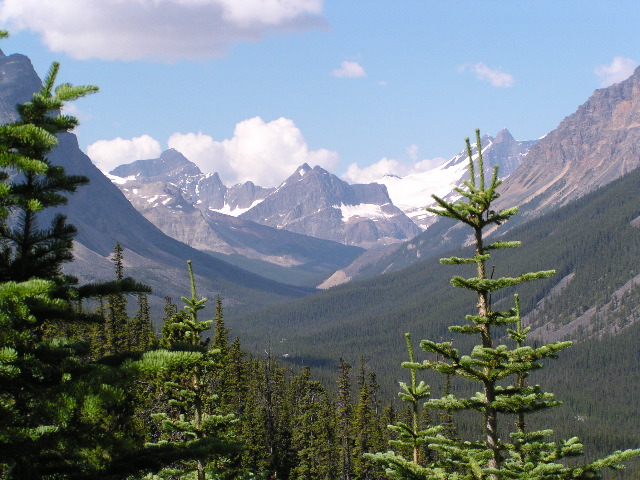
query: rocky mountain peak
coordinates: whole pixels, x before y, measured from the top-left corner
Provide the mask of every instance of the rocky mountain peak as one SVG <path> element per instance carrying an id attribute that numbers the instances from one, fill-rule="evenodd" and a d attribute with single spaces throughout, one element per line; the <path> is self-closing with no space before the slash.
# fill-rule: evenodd
<path id="1" fill-rule="evenodd" d="M 116 176 L 125 178 L 132 176 L 140 180 L 149 181 L 166 181 L 170 182 L 187 175 L 201 175 L 202 173 L 196 165 L 175 149 L 170 149 L 163 152 L 159 158 L 154 159 L 138 160 L 128 164 L 118 166 L 108 173 Z"/>
<path id="2" fill-rule="evenodd" d="M 511 142 L 515 142 L 514 138 L 508 130 L 507 128 L 503 128 L 496 136 L 494 140 L 495 143 Z"/>
<path id="3" fill-rule="evenodd" d="M 300 181 L 310 172 L 314 170 L 306 163 L 304 163 L 297 168 L 294 173 L 289 176 L 280 186 L 280 188 L 288 184 L 296 183 Z M 315 167 L 318 168 L 320 167 Z"/>
<path id="4" fill-rule="evenodd" d="M 7 56 L 3 53 L 0 57 L 0 118 L 9 122 L 17 119 L 16 105 L 30 100 L 33 93 L 39 90 L 41 82 L 28 57 L 20 54 L 12 54 Z"/>

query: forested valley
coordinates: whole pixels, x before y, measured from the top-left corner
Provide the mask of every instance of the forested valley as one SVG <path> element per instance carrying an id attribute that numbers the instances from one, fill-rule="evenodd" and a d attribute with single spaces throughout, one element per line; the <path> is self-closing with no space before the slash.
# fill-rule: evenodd
<path id="1" fill-rule="evenodd" d="M 633 359 L 618 360 L 636 334 L 639 325 L 629 326 L 627 336 L 586 341 L 572 353 L 568 341 L 530 342 L 531 327 L 524 327 L 519 297 L 512 289 L 523 284 L 522 310 L 530 311 L 541 296 L 529 287 L 565 273 L 538 269 L 541 253 L 528 254 L 516 273 L 494 275 L 489 261 L 495 250 L 517 251 L 518 240 L 484 242 L 483 229 L 504 223 L 517 213 L 517 207 L 496 212 L 490 206 L 497 197 L 497 172 L 487 180 L 481 154 L 475 167 L 469 140 L 470 178 L 459 190 L 463 200 L 452 202 L 440 199 L 432 212 L 472 228 L 475 248 L 443 259 L 446 276 L 467 272 L 472 277 L 453 276 L 452 285 L 470 291 L 465 298 L 468 323 L 450 327 L 451 335 L 463 334 L 469 341 L 423 340 L 406 334 L 398 354 L 405 362 L 386 366 L 401 373 L 399 399 L 382 388 L 369 359 L 371 352 L 355 352 L 356 360 L 333 359 L 333 368 L 318 381 L 310 367 L 281 360 L 268 349 L 264 354 L 248 353 L 226 324 L 222 297 L 207 300 L 216 305 L 214 318 L 203 317 L 207 299 L 198 296 L 197 264 L 186 263 L 184 278 L 191 295 L 176 299 L 166 297 L 161 331 L 154 331 L 147 297 L 150 288 L 123 273 L 123 250 L 119 244 L 113 245 L 113 280 L 85 285 L 63 272 L 62 266 L 72 260 L 71 250 L 76 229 L 59 213 L 45 229 L 37 221 L 42 211 L 63 205 L 78 188 L 89 188 L 86 177 L 67 175 L 62 167 L 49 164 L 47 156 L 56 146 L 56 134 L 73 130 L 78 120 L 61 112 L 65 103 L 98 91 L 94 86 L 55 85 L 59 64 L 54 64 L 31 101 L 18 105 L 19 120 L 0 126 L 1 191 L 0 326 L 0 477 L 8 479 L 239 479 L 262 478 L 295 479 L 591 479 L 617 468 L 640 452 L 611 441 L 604 417 L 598 447 L 582 446 L 566 423 L 556 398 L 535 382 L 543 366 L 568 388 L 588 389 L 590 379 L 578 376 L 593 349 L 609 348 L 613 361 L 603 369 L 611 383 L 599 383 L 602 392 L 591 392 L 591 398 L 603 398 L 620 387 L 615 375 L 627 377 Z M 595 294 L 604 287 L 596 283 L 593 292 L 575 282 L 575 296 Z M 566 356 L 570 369 L 558 370 L 553 361 L 557 355 Z M 631 430 L 619 432 L 626 442 L 636 438 Z M 136 314 L 129 315 L 127 305 L 137 299 Z M 532 326 L 550 312 L 540 310 Z M 629 399 L 629 416 L 635 419 L 634 404 Z M 631 302 L 632 288 L 619 300 Z M 603 408 L 586 399 L 578 399 L 593 408 Z M 547 426 L 558 426 L 559 439 Z M 515 257 L 504 256 L 506 263 L 517 263 Z M 594 263 L 593 269 L 616 268 Z M 482 152 L 478 131 L 477 152 Z"/>

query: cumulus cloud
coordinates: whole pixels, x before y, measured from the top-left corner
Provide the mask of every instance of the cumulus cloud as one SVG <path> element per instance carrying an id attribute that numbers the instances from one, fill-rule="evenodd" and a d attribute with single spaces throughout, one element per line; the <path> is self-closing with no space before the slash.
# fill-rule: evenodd
<path id="1" fill-rule="evenodd" d="M 79 59 L 129 60 L 148 59 L 171 61 L 181 58 L 197 58 L 223 56 L 230 45 L 244 41 L 257 41 L 267 35 L 291 32 L 325 25 L 322 16 L 323 0 L 63 0 L 3 0 L 0 4 L 0 23 L 14 31 L 25 29 L 37 33 L 51 50 L 65 53 Z"/>
<path id="2" fill-rule="evenodd" d="M 634 71 L 638 64 L 636 60 L 624 57 L 616 56 L 609 65 L 600 65 L 593 71 L 600 79 L 600 87 L 606 87 L 624 80 L 628 78 Z"/>
<path id="3" fill-rule="evenodd" d="M 339 69 L 332 70 L 332 76 L 340 78 L 359 78 L 366 77 L 366 73 L 364 69 L 358 62 L 348 61 L 343 61 Z"/>
<path id="4" fill-rule="evenodd" d="M 307 163 L 313 166 L 318 165 L 329 170 L 335 169 L 340 164 L 340 157 L 336 152 L 325 149 L 310 150 L 301 132 L 290 119 L 282 118 L 269 122 L 264 122 L 259 116 L 237 123 L 232 138 L 218 141 L 202 133 L 175 133 L 168 140 L 168 146 L 177 150 L 199 166 L 203 172 L 218 172 L 225 184 L 229 185 L 250 180 L 261 186 L 267 187 L 276 186 L 295 171 L 300 164 Z"/>
<path id="5" fill-rule="evenodd" d="M 139 159 L 144 159 L 157 158 L 161 153 L 161 147 L 159 142 L 148 135 L 143 135 L 139 137 L 135 137 L 130 140 L 123 139 L 119 137 L 112 140 L 100 140 L 88 146 L 87 150 L 87 154 L 101 171 L 107 172 L 122 164 L 130 163 Z"/>
<path id="6" fill-rule="evenodd" d="M 459 67 L 459 72 L 472 72 L 479 80 L 488 82 L 495 87 L 512 87 L 515 82 L 514 77 L 510 74 L 497 69 L 492 68 L 483 63 L 479 63 L 469 64 L 465 64 Z"/>
<path id="7" fill-rule="evenodd" d="M 426 159 L 412 163 L 404 163 L 394 159 L 390 159 L 385 157 L 375 163 L 365 167 L 360 167 L 354 163 L 349 165 L 346 172 L 340 178 L 350 183 L 370 183 L 378 180 L 388 174 L 396 175 L 402 177 L 413 174 L 422 173 L 433 169 L 441 165 L 446 161 L 442 158 Z"/>

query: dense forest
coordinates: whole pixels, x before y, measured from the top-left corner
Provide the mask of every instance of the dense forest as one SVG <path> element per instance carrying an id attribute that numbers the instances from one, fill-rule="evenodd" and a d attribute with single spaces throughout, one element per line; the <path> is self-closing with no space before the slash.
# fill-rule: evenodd
<path id="1" fill-rule="evenodd" d="M 269 348 L 264 355 L 248 354 L 226 325 L 222 299 L 215 299 L 215 316 L 202 319 L 207 300 L 198 296 L 194 272 L 198 265 L 185 264 L 185 279 L 191 294 L 178 300 L 166 297 L 161 331 L 154 331 L 147 297 L 149 287 L 123 275 L 123 248 L 114 245 L 112 281 L 84 285 L 61 270 L 70 261 L 75 229 L 60 213 L 44 229 L 38 221 L 43 210 L 64 205 L 68 195 L 86 186 L 86 177 L 67 175 L 62 167 L 51 165 L 46 158 L 56 146 L 56 134 L 74 129 L 78 119 L 61 112 L 65 103 L 98 91 L 94 86 L 55 85 L 59 64 L 54 64 L 33 99 L 18 106 L 19 120 L 0 126 L 0 160 L 2 164 L 0 241 L 0 477 L 8 479 L 351 479 L 416 478 L 469 479 L 590 479 L 640 453 L 631 449 L 574 463 L 565 459 L 580 457 L 585 450 L 575 437 L 556 441 L 545 425 L 556 423 L 557 400 L 533 382 L 539 370 L 571 343 L 562 341 L 530 346 L 518 296 L 511 289 L 525 282 L 543 283 L 556 272 L 534 271 L 541 255 L 523 256 L 532 265 L 515 273 L 495 273 L 486 265 L 494 250 L 514 250 L 519 241 L 497 241 L 484 245 L 483 228 L 507 221 L 518 209 L 491 211 L 491 202 L 497 198 L 497 173 L 485 184 L 481 154 L 476 177 L 472 159 L 469 179 L 459 191 L 464 199 L 453 204 L 439 199 L 435 212 L 473 228 L 476 250 L 444 259 L 445 267 L 472 277 L 453 276 L 453 285 L 467 290 L 466 325 L 450 326 L 450 335 L 464 334 L 470 341 L 419 341 L 425 360 L 416 356 L 410 335 L 403 336 L 404 374 L 398 403 L 384 394 L 376 373 L 364 355 L 353 363 L 339 358 L 324 383 L 314 379 L 310 368 L 279 361 Z M 608 348 L 607 338 L 568 357 L 575 367 L 560 372 L 568 388 L 583 380 L 573 375 L 589 357 L 589 349 Z M 617 385 L 614 374 L 582 403 L 591 408 Z M 444 309 L 450 308 L 452 295 L 432 291 Z M 637 292 L 631 288 L 612 309 L 617 310 Z M 315 316 L 321 322 L 329 309 L 318 302 Z M 606 448 L 608 431 L 603 423 L 601 442 Z M 136 297 L 136 314 L 129 315 L 128 305 Z M 429 372 L 433 390 L 420 378 Z M 533 291 L 526 303 L 541 300 Z M 366 295 L 379 295 L 375 288 L 367 288 Z"/>

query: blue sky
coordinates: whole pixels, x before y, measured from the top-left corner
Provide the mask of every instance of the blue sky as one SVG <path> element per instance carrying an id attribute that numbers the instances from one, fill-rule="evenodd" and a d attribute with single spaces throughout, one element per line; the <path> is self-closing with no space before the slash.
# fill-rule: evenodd
<path id="1" fill-rule="evenodd" d="M 0 0 L 0 21 L 13 35 L 0 46 L 6 54 L 21 53 L 28 55 L 42 76 L 53 59 L 62 62 L 60 81 L 98 84 L 101 93 L 77 102 L 68 109 L 83 121 L 77 133 L 81 146 L 104 171 L 139 158 L 152 158 L 171 146 L 178 149 L 205 171 L 218 171 L 226 185 L 248 180 L 264 186 L 278 185 L 301 163 L 320 164 L 351 182 L 370 181 L 386 173 L 406 174 L 427 169 L 462 150 L 465 136 L 472 136 L 476 127 L 493 136 L 504 126 L 520 141 L 542 137 L 585 102 L 594 90 L 626 78 L 640 62 L 640 1 L 555 1 L 305 0 Z"/>

